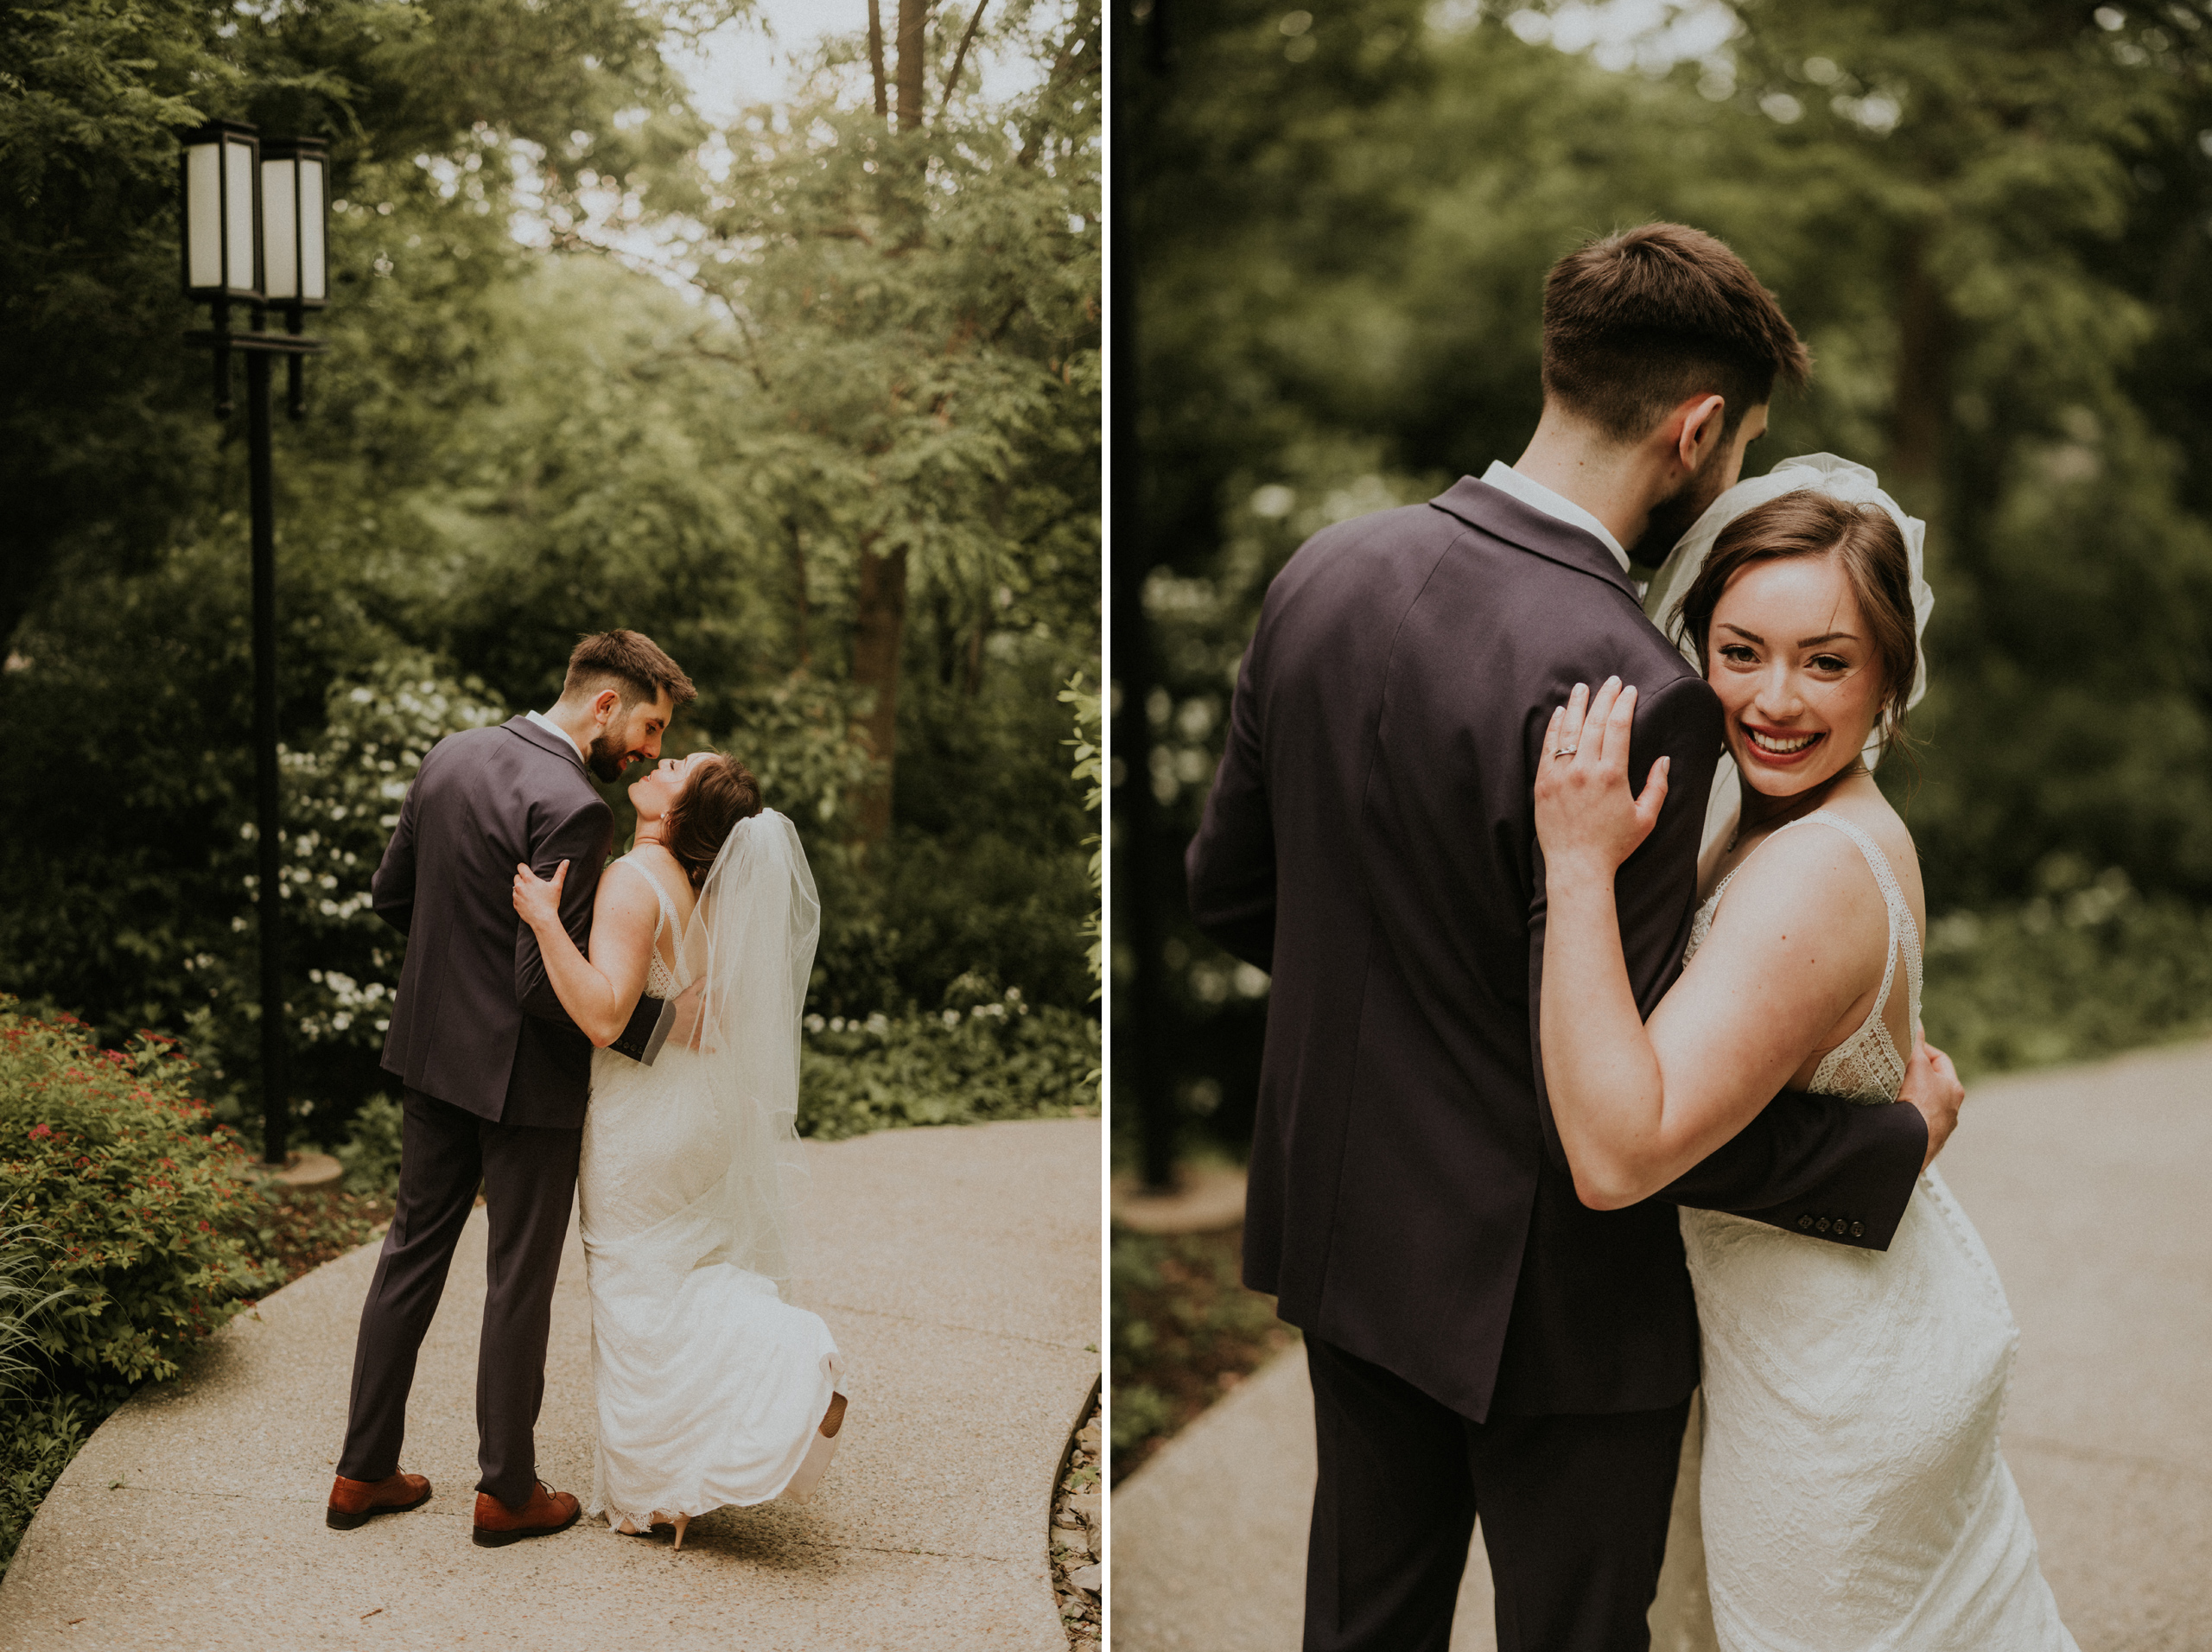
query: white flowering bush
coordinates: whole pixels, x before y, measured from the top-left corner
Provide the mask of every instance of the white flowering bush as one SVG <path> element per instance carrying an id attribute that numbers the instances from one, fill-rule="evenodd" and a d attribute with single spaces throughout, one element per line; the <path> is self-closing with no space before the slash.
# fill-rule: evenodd
<path id="1" fill-rule="evenodd" d="M 315 1114 L 372 1086 L 404 956 L 404 939 L 374 914 L 370 883 L 396 823 L 407 788 L 430 747 L 449 733 L 504 721 L 507 714 L 475 680 L 454 680 L 429 656 L 411 652 L 392 656 L 329 688 L 323 728 L 306 743 L 280 747 L 283 910 L 294 1110 L 309 1134 L 327 1134 Z M 197 989 L 186 1019 L 188 1038 L 208 1068 L 217 1116 L 253 1134 L 258 1114 L 226 1079 L 257 1069 L 257 832 L 247 796 L 235 801 L 234 850 L 228 858 L 240 897 L 229 922 L 230 935 L 205 942 L 181 961 Z"/>
<path id="2" fill-rule="evenodd" d="M 365 682 L 333 687 L 325 729 L 312 747 L 283 753 L 285 918 L 292 956 L 308 964 L 292 999 L 294 1035 L 299 1045 L 343 1044 L 380 1049 L 404 950 L 402 937 L 375 915 L 371 904 L 370 881 L 396 824 L 406 790 L 430 747 L 448 734 L 505 721 L 508 715 L 474 679 L 458 683 L 442 676 L 427 658 L 416 655 L 383 662 Z"/>
<path id="3" fill-rule="evenodd" d="M 798 1131 L 803 1134 L 835 1140 L 884 1128 L 1084 1115 L 1096 1112 L 1101 1030 L 1096 1020 L 1058 1006 L 1030 1004 L 1018 987 L 1000 991 L 988 977 L 969 974 L 955 980 L 941 1008 L 892 1014 L 880 1011 L 854 1017 L 810 1014 L 804 1018 Z"/>

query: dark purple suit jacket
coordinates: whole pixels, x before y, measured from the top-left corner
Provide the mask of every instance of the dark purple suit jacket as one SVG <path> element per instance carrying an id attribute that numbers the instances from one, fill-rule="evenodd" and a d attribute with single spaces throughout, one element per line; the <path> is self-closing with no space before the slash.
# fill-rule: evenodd
<path id="1" fill-rule="evenodd" d="M 1245 1283 L 1276 1296 L 1285 1320 L 1398 1375 L 1466 1417 L 1654 1410 L 1681 1401 L 1699 1380 L 1697 1329 L 1675 1204 L 1728 1210 L 1796 1229 L 1824 1223 L 1830 1242 L 1885 1249 L 1917 1178 L 1927 1136 L 1918 1111 L 1785 1093 L 1728 1146 L 1660 1198 L 1615 1213 L 1580 1204 L 1542 1092 L 1536 1039 L 1545 888 L 1533 816 L 1533 778 L 1549 716 L 1574 685 L 1617 674 L 1638 689 L 1630 772 L 1671 755 L 1670 791 L 1658 827 L 1618 874 L 1617 895 L 1630 979 L 1647 1015 L 1676 977 L 1694 908 L 1698 840 L 1723 732 L 1718 699 L 1643 614 L 1632 583 L 1596 538 L 1468 477 L 1432 502 L 1343 523 L 1309 539 L 1272 583 L 1235 692 L 1227 747 L 1186 863 L 1193 914 L 1230 952 L 1273 973 L 1245 1229 Z"/>
<path id="2" fill-rule="evenodd" d="M 442 739 L 424 758 L 371 886 L 375 910 L 410 939 L 381 1064 L 410 1088 L 491 1121 L 516 1126 L 581 1128 L 588 1104 L 592 1045 L 558 1001 L 533 933 L 512 908 L 512 881 L 518 862 L 549 880 L 562 860 L 570 862 L 560 905 L 563 925 L 580 948 L 587 948 L 597 884 L 613 841 L 613 815 L 593 787 L 575 752 L 562 736 L 519 716 L 502 726 L 463 731 Z M 658 1020 L 662 1005 L 643 997 L 626 1038 Z"/>

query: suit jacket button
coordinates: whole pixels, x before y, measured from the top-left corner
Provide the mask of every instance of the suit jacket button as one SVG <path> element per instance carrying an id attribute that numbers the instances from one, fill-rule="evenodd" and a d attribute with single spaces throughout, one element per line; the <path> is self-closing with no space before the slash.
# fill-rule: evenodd
<path id="1" fill-rule="evenodd" d="M 1853 1237 L 1864 1237 L 1865 1229 L 1863 1221 L 1853 1221 L 1850 1227 L 1850 1233 Z"/>
<path id="2" fill-rule="evenodd" d="M 1797 1224 L 1801 1230 L 1810 1231 L 1814 1225 L 1814 1218 L 1809 1215 L 1800 1215 Z"/>
<path id="3" fill-rule="evenodd" d="M 1829 1231 L 1831 1227 L 1830 1218 L 1821 1216 L 1815 1223 L 1816 1229 L 1822 1234 Z"/>

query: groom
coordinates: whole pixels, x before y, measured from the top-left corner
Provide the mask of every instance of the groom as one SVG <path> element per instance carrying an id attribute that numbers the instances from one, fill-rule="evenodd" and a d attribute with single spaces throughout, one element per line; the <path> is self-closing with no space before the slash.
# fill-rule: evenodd
<path id="1" fill-rule="evenodd" d="M 597 881 L 613 838 L 613 816 L 586 777 L 614 783 L 634 760 L 657 759 L 669 721 L 696 693 L 683 671 L 647 637 L 621 629 L 585 638 L 571 653 L 563 691 L 551 711 L 446 737 L 425 756 L 371 887 L 376 912 L 410 937 L 383 1060 L 405 1083 L 401 1172 L 397 1206 L 361 1315 L 345 1443 L 326 1517 L 330 1527 L 353 1530 L 376 1515 L 417 1507 L 431 1495 L 427 1479 L 398 1469 L 409 1388 L 458 1240 L 481 1183 L 488 1221 L 487 1280 L 475 1388 L 480 1473 L 474 1541 L 492 1547 L 564 1529 L 579 1517 L 578 1500 L 537 1480 L 534 1447 L 554 1287 L 576 1184 L 593 1046 L 559 1004 L 531 928 L 517 918 L 511 892 L 518 862 L 547 878 L 569 861 L 561 920 L 580 947 L 587 946 Z M 657 1052 L 663 1005 L 646 997 L 615 1049 L 648 1063 Z"/>
<path id="2" fill-rule="evenodd" d="M 1308 540 L 1273 581 L 1236 687 L 1226 750 L 1187 861 L 1193 914 L 1231 953 L 1274 973 L 1245 1227 L 1245 1280 L 1306 1333 L 1319 1461 L 1306 1575 L 1306 1652 L 1443 1652 L 1477 1512 L 1495 1579 L 1500 1652 L 1644 1648 L 1688 1403 L 1699 1379 L 1698 1327 L 1674 1205 L 1722 1209 L 1845 1246 L 1886 1248 L 1920 1170 L 1950 1133 L 1962 1093 L 1948 1073 L 1916 1060 L 1904 1102 L 1882 1108 L 1785 1093 L 1736 1140 L 1655 1200 L 1611 1213 L 1580 1204 L 1543 1093 L 1537 1036 L 1546 899 L 1530 791 L 1549 715 L 1575 685 L 1617 675 L 1638 688 L 1630 772 L 1673 759 L 1660 823 L 1618 875 L 1618 902 L 1630 978 L 1647 1015 L 1677 975 L 1694 905 L 1700 828 L 1724 733 L 1719 700 L 1641 612 L 1627 547 L 1653 565 L 1738 473 L 1778 378 L 1802 382 L 1808 356 L 1776 302 L 1728 247 L 1694 229 L 1656 223 L 1585 245 L 1551 270 L 1543 306 L 1543 414 L 1526 453 L 1421 505 L 1340 524 Z"/>

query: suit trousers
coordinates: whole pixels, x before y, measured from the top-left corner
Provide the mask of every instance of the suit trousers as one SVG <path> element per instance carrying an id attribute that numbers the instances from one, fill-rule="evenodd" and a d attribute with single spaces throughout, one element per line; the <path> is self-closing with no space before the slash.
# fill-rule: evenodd
<path id="1" fill-rule="evenodd" d="M 1306 1344 L 1315 1405 L 1319 1466 L 1306 1576 L 1304 1652 L 1445 1652 L 1477 1514 L 1494 1578 L 1498 1652 L 1646 1652 L 1648 1613 L 1661 1568 L 1689 1399 L 1659 1411 L 1467 1420 L 1382 1368 L 1309 1336 Z"/>
<path id="2" fill-rule="evenodd" d="M 417 1353 L 438 1306 L 454 1252 L 481 1181 L 489 1224 L 486 1288 L 480 1343 L 475 1398 L 481 1476 L 478 1486 L 512 1509 L 526 1504 L 537 1486 L 534 1430 L 542 1401 L 552 1296 L 575 1196 L 582 1131 L 498 1124 L 411 1089 L 404 1092 L 402 1161 L 397 1206 L 362 1312 L 352 1382 L 347 1431 L 338 1473 L 374 1482 L 397 1471 Z"/>

